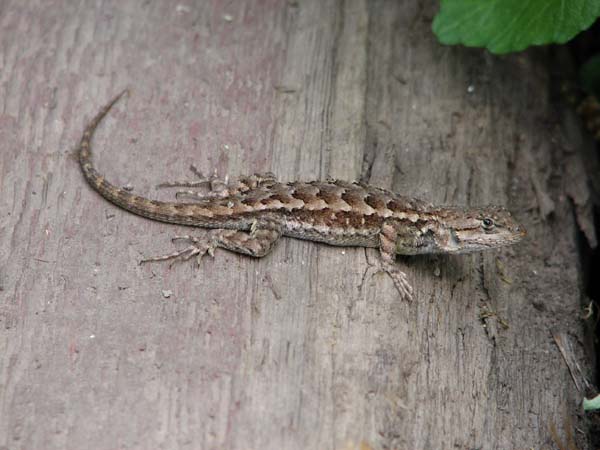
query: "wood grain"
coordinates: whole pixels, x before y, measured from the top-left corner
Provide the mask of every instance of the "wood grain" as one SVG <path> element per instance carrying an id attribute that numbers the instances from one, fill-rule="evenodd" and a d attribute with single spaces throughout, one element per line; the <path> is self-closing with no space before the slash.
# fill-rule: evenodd
<path id="1" fill-rule="evenodd" d="M 0 95 L 0 449 L 117 448 L 334 449 L 549 448 L 551 423 L 562 433 L 565 420 L 581 401 L 552 338 L 551 329 L 569 332 L 582 359 L 583 328 L 578 316 L 582 287 L 572 207 L 565 194 L 568 183 L 562 164 L 565 151 L 552 136 L 559 132 L 548 97 L 548 54 L 538 50 L 498 59 L 479 50 L 439 46 L 430 30 L 436 2 L 251 0 L 240 2 L 11 1 L 0 6 Z M 138 259 L 171 251 L 170 237 L 188 230 L 138 218 L 109 205 L 86 185 L 71 155 L 88 120 L 115 94 L 129 85 L 133 93 L 101 124 L 94 143 L 96 166 L 112 181 L 154 198 L 167 199 L 173 194 L 153 187 L 161 182 L 186 178 L 189 164 L 231 175 L 272 170 L 282 179 L 335 177 L 364 180 L 436 203 L 471 205 L 505 203 L 529 230 L 529 239 L 517 247 L 485 255 L 401 259 L 417 292 L 413 304 L 399 301 L 392 282 L 377 270 L 376 250 L 333 248 L 286 238 L 268 258 L 255 260 L 224 252 L 200 264 L 137 266 Z M 541 216 L 539 198 L 551 199 L 552 212 Z"/>

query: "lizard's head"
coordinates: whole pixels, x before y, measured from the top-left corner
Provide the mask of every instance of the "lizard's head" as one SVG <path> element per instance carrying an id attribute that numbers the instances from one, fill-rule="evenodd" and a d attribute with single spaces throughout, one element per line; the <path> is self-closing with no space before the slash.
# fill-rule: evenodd
<path id="1" fill-rule="evenodd" d="M 512 244 L 521 240 L 526 234 L 525 229 L 515 221 L 510 212 L 502 207 L 491 206 L 480 208 L 446 208 L 436 213 L 441 220 L 439 226 L 444 231 L 440 233 L 436 243 L 441 251 L 451 253 L 460 253 L 475 252 L 483 250 Z"/>

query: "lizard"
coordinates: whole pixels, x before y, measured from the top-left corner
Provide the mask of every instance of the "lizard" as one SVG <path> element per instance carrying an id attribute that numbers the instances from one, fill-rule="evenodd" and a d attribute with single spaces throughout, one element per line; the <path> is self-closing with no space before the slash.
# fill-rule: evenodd
<path id="1" fill-rule="evenodd" d="M 171 201 L 159 201 L 136 195 L 129 190 L 112 184 L 93 167 L 91 142 L 96 128 L 114 105 L 128 90 L 124 90 L 100 110 L 86 127 L 77 150 L 80 168 L 88 184 L 108 201 L 134 214 L 157 221 L 210 229 L 204 239 L 188 235 L 173 238 L 186 240 L 190 244 L 182 250 L 168 255 L 145 259 L 140 262 L 197 258 L 199 263 L 204 254 L 214 255 L 214 249 L 219 248 L 258 258 L 268 254 L 282 236 L 318 242 L 336 246 L 359 246 L 379 249 L 382 269 L 390 275 L 401 297 L 412 301 L 413 291 L 406 274 L 396 263 L 396 255 L 453 254 L 476 252 L 519 242 L 527 233 L 506 208 L 498 206 L 472 207 L 438 206 L 360 182 L 351 182 L 339 180 L 279 182 L 273 174 L 245 176 L 233 181 L 226 180 L 217 190 L 206 178 L 196 183 L 164 183 L 168 186 L 197 186 L 208 182 L 214 188 L 206 193 L 198 193 L 193 202 Z"/>

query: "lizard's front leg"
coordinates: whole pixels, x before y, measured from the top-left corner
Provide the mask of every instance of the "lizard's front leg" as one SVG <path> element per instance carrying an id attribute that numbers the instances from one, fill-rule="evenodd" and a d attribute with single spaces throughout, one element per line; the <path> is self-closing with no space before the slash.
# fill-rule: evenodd
<path id="1" fill-rule="evenodd" d="M 392 220 L 387 220 L 383 222 L 379 237 L 380 243 L 379 248 L 382 261 L 382 269 L 389 274 L 393 281 L 395 286 L 402 298 L 412 302 L 412 296 L 413 290 L 407 279 L 406 275 L 398 266 L 396 262 L 396 246 L 398 237 L 402 226 L 399 222 Z"/>
<path id="2" fill-rule="evenodd" d="M 190 242 L 189 246 L 180 251 L 167 255 L 143 259 L 140 263 L 173 260 L 188 260 L 195 256 L 199 264 L 202 257 L 206 254 L 213 256 L 215 248 L 222 248 L 234 252 L 255 257 L 262 257 L 269 253 L 281 236 L 283 227 L 280 218 L 267 217 L 256 219 L 249 231 L 222 229 L 210 230 L 205 237 L 200 238 L 192 236 L 177 236 L 172 240 L 184 240 Z"/>

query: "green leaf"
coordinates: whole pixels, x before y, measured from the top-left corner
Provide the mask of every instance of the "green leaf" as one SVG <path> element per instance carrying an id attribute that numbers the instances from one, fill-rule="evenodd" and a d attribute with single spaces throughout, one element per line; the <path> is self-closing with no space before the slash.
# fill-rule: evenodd
<path id="1" fill-rule="evenodd" d="M 600 55 L 595 55 L 585 62 L 580 69 L 579 74 L 580 86 L 589 94 L 600 95 Z"/>
<path id="2" fill-rule="evenodd" d="M 581 31 L 589 27 L 600 14 L 600 1 L 596 0 L 441 0 L 441 8 L 433 23 L 433 30 L 442 44 L 460 44 L 477 47 L 485 47 L 493 53 L 503 53 L 520 51 L 531 45 L 540 45 L 552 43 L 564 43 Z"/>
<path id="3" fill-rule="evenodd" d="M 584 397 L 583 404 L 584 411 L 594 411 L 600 409 L 600 395 L 599 395 L 590 400 Z"/>

